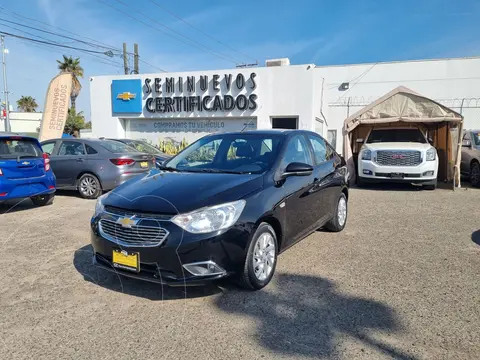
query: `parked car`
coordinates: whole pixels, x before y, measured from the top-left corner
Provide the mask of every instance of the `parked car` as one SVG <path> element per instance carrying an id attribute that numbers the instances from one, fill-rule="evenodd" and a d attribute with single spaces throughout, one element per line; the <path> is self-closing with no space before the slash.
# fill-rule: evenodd
<path id="1" fill-rule="evenodd" d="M 108 140 L 118 141 L 123 143 L 137 150 L 138 151 L 147 153 L 155 157 L 157 166 L 161 166 L 165 160 L 166 160 L 172 157 L 164 153 L 155 147 L 151 145 L 145 141 L 140 140 L 124 139 L 110 139 Z"/>
<path id="2" fill-rule="evenodd" d="M 461 173 L 469 177 L 471 185 L 476 187 L 480 187 L 480 130 L 468 130 L 464 132 L 462 145 L 461 164 Z"/>
<path id="3" fill-rule="evenodd" d="M 101 195 L 103 191 L 110 190 L 132 178 L 147 172 L 155 166 L 155 160 L 153 156 L 139 152 L 124 144 L 115 141 L 91 139 L 62 139 L 46 140 L 41 143 L 44 150 L 50 157 L 50 163 L 57 179 L 57 185 L 59 189 L 72 190 L 78 190 L 81 196 L 88 199 L 94 199 Z"/>
<path id="4" fill-rule="evenodd" d="M 51 204 L 54 200 L 56 184 L 55 176 L 50 167 L 50 160 L 47 154 L 43 153 L 42 149 L 38 140 L 34 138 L 13 133 L 0 132 L 0 200 L 6 200 L 29 197 L 35 205 L 41 206 Z"/>
<path id="5" fill-rule="evenodd" d="M 237 278 L 242 286 L 248 289 L 260 289 L 269 283 L 274 273 L 278 254 L 321 227 L 337 232 L 344 229 L 347 219 L 348 188 L 345 162 L 322 137 L 313 132 L 293 130 L 287 131 L 272 130 L 216 134 L 203 137 L 167 162 L 164 167 L 127 182 L 98 199 L 91 223 L 94 264 L 107 270 L 138 279 L 176 286 L 197 285 L 229 276 Z"/>
<path id="6" fill-rule="evenodd" d="M 375 128 L 371 130 L 367 138 L 360 151 L 358 159 L 358 173 L 357 184 L 361 186 L 368 182 L 393 182 L 422 184 L 424 188 L 434 190 L 437 186 L 437 181 L 439 161 L 436 149 L 430 144 L 427 138 L 419 128 L 388 128 Z M 363 142 L 363 138 L 356 141 Z"/>

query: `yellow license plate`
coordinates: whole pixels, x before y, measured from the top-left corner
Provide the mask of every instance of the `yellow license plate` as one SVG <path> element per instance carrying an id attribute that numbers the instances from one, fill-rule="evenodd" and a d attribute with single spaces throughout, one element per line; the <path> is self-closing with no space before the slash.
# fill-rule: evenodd
<path id="1" fill-rule="evenodd" d="M 140 162 L 140 166 L 143 168 L 147 168 L 148 166 L 148 162 L 144 161 L 145 162 Z"/>
<path id="2" fill-rule="evenodd" d="M 126 270 L 140 272 L 139 259 L 139 253 L 130 253 L 126 251 L 118 250 L 113 250 L 112 259 L 113 267 Z"/>

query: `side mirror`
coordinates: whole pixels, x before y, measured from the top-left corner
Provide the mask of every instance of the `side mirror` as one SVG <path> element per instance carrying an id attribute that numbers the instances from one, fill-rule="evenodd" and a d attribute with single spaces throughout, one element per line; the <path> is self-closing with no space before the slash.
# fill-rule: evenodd
<path id="1" fill-rule="evenodd" d="M 357 138 L 356 141 L 357 144 L 363 144 L 365 140 L 362 138 Z"/>
<path id="2" fill-rule="evenodd" d="M 471 146 L 471 140 L 463 140 L 462 143 L 462 147 L 466 147 L 470 148 Z"/>
<path id="3" fill-rule="evenodd" d="M 285 171 L 282 175 L 282 178 L 284 178 L 292 176 L 307 176 L 311 175 L 313 171 L 313 167 L 310 165 L 304 163 L 296 162 L 291 162 L 287 167 Z"/>
<path id="4" fill-rule="evenodd" d="M 345 158 L 342 156 L 340 156 L 340 166 L 343 167 L 347 165 Z"/>

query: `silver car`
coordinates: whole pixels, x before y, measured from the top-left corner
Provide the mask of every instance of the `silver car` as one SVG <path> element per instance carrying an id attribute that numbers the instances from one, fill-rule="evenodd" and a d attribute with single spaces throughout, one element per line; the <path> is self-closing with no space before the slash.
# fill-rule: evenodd
<path id="1" fill-rule="evenodd" d="M 78 190 L 83 198 L 94 199 L 101 195 L 103 191 L 111 190 L 132 178 L 147 172 L 152 168 L 155 168 L 155 158 L 151 155 L 139 152 L 135 149 L 119 142 L 107 140 L 62 138 L 58 139 L 48 140 L 41 143 L 44 152 L 49 153 L 51 167 L 56 177 L 57 189 Z"/>
<path id="2" fill-rule="evenodd" d="M 462 145 L 461 168 L 461 173 L 469 177 L 471 184 L 476 187 L 480 187 L 480 130 L 468 130 L 464 132 Z"/>

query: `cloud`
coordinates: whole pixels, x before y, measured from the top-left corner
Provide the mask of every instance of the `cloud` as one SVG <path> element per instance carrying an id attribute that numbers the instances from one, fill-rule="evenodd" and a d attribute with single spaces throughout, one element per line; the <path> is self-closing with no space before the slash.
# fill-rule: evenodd
<path id="1" fill-rule="evenodd" d="M 39 6 L 43 11 L 46 15 L 49 23 L 51 24 L 49 25 L 55 26 L 56 14 L 53 4 L 53 0 L 38 0 L 38 4 Z"/>

